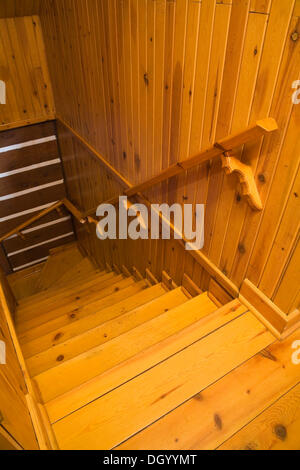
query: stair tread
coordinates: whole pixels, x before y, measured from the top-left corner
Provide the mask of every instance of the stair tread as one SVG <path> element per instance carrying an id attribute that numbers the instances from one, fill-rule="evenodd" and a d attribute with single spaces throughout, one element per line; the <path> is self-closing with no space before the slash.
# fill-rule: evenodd
<path id="1" fill-rule="evenodd" d="M 36 293 L 34 295 L 21 300 L 19 303 L 19 310 L 22 310 L 33 305 L 34 304 L 49 300 L 49 298 L 58 298 L 64 295 L 68 294 L 68 292 L 73 290 L 80 289 L 82 285 L 86 285 L 94 280 L 98 279 L 102 276 L 106 276 L 107 278 L 112 277 L 115 275 L 113 272 L 102 271 L 98 272 L 95 271 L 93 274 L 83 279 L 77 279 L 73 282 L 68 283 L 67 285 L 59 288 L 56 287 L 48 289 L 45 291 Z"/>
<path id="2" fill-rule="evenodd" d="M 53 429 L 60 449 L 111 449 L 142 429 L 160 418 L 229 372 L 272 343 L 275 339 L 252 314 L 248 312 L 203 338 L 149 370 L 61 420 L 53 424 Z"/>
<path id="3" fill-rule="evenodd" d="M 19 302 L 26 298 L 34 295 L 37 293 L 37 289 L 36 284 L 39 277 L 42 269 L 45 263 L 40 264 L 35 266 L 10 275 L 8 276 L 8 280 L 13 292 L 16 299 Z"/>
<path id="4" fill-rule="evenodd" d="M 44 401 L 46 402 L 74 388 L 113 367 L 119 363 L 135 355 L 154 344 L 160 342 L 165 338 L 172 335 L 203 317 L 216 310 L 216 306 L 209 298 L 206 292 L 169 311 L 119 336 L 104 344 L 94 348 L 36 376 L 35 379 L 39 386 L 40 391 Z"/>
<path id="5" fill-rule="evenodd" d="M 122 384 L 127 382 L 145 371 L 155 366 L 185 348 L 247 312 L 248 309 L 237 300 L 235 300 L 183 329 L 176 333 L 153 345 L 126 360 L 122 361 L 116 366 L 73 389 L 47 402 L 46 406 L 51 422 L 54 422 L 75 411 L 114 389 Z"/>
<path id="6" fill-rule="evenodd" d="M 81 295 L 88 292 L 92 287 L 97 285 L 100 286 L 101 284 L 106 285 L 110 283 L 114 283 L 116 278 L 121 278 L 113 273 L 109 273 L 101 274 L 95 275 L 88 279 L 67 287 L 56 292 L 50 292 L 47 296 L 40 298 L 35 298 L 29 303 L 23 304 L 21 302 L 17 308 L 17 320 L 25 319 L 37 316 L 39 314 L 36 309 L 47 311 L 57 308 L 61 305 L 66 303 L 68 300 L 73 298 L 74 294 Z"/>
<path id="7" fill-rule="evenodd" d="M 128 286 L 124 286 L 117 292 L 112 293 L 110 296 L 92 301 L 80 307 L 76 308 L 59 316 L 54 319 L 30 329 L 23 333 L 19 334 L 19 340 L 21 344 L 35 340 L 54 331 L 76 323 L 86 317 L 92 315 L 95 310 L 104 309 L 124 300 L 125 299 L 130 305 L 132 302 L 132 297 L 141 291 L 148 288 L 144 280 L 137 283 L 132 283 Z"/>
<path id="8" fill-rule="evenodd" d="M 103 308 L 102 301 L 96 301 L 81 309 L 85 311 L 86 315 L 74 322 L 68 324 L 63 327 L 54 330 L 50 329 L 48 333 L 42 336 L 38 331 L 36 337 L 30 341 L 21 341 L 24 356 L 27 358 L 39 353 L 64 342 L 74 337 L 82 334 L 107 322 L 117 318 L 141 306 L 166 293 L 166 292 L 160 283 L 155 286 L 147 288 L 144 280 L 136 285 L 140 285 L 140 289 L 134 294 L 130 298 L 126 292 L 123 299 L 118 301 L 112 305 L 107 306 Z"/>
<path id="9" fill-rule="evenodd" d="M 299 450 L 299 428 L 293 432 L 293 426 L 288 426 L 290 416 L 295 425 L 297 413 L 293 409 L 293 405 L 297 406 L 299 415 L 299 398 L 288 403 L 281 407 L 280 400 L 289 396 L 288 391 L 295 390 L 295 386 L 299 383 L 299 372 L 291 360 L 291 348 L 294 342 L 299 339 L 299 333 L 294 333 L 287 339 L 280 342 L 276 341 L 264 351 L 254 356 L 202 391 L 200 395 L 185 402 L 180 406 L 126 441 L 114 450 L 168 450 L 193 449 L 210 450 L 227 448 L 229 444 L 231 449 L 269 449 L 281 445 L 287 449 L 291 449 L 290 444 L 297 440 Z M 274 429 L 277 423 L 284 424 L 288 431 L 287 439 L 281 440 L 275 437 Z M 259 434 L 264 437 L 270 435 L 273 445 L 268 442 L 267 445 L 260 446 L 257 438 Z M 216 426 L 213 417 L 216 412 L 221 419 L 222 423 L 227 423 L 221 428 Z M 239 440 L 250 427 L 251 431 L 245 440 Z M 261 418 L 266 418 L 265 413 L 273 413 L 262 423 Z"/>
<path id="10" fill-rule="evenodd" d="M 71 268 L 62 276 L 55 282 L 53 283 L 52 287 L 58 288 L 67 286 L 68 284 L 78 280 L 83 279 L 92 275 L 97 272 L 90 260 L 87 257 L 82 259 L 77 265 Z"/>
<path id="11" fill-rule="evenodd" d="M 109 295 L 135 282 L 132 278 L 124 278 L 122 275 L 116 276 L 112 279 L 108 279 L 95 284 L 87 290 L 79 293 L 75 292 L 71 293 L 59 306 L 51 304 L 41 315 L 39 311 L 32 317 L 28 319 L 24 319 L 17 321 L 17 329 L 18 333 L 22 333 L 41 324 L 49 321 L 67 313 L 70 313 L 84 305 L 100 299 Z"/>
<path id="12" fill-rule="evenodd" d="M 37 283 L 37 289 L 44 290 L 50 287 L 61 276 L 67 271 L 82 260 L 84 258 L 82 254 L 75 243 L 74 246 L 63 248 L 57 252 L 51 253 L 42 271 L 39 279 Z"/>
<path id="13" fill-rule="evenodd" d="M 121 315 L 96 327 L 78 335 L 64 342 L 31 357 L 27 358 L 27 364 L 30 374 L 34 376 L 54 367 L 79 355 L 101 345 L 158 316 L 163 313 L 180 305 L 187 301 L 187 298 L 180 288 L 166 293 L 163 288 L 157 289 L 157 298 L 153 299 L 149 302 L 135 309 Z"/>

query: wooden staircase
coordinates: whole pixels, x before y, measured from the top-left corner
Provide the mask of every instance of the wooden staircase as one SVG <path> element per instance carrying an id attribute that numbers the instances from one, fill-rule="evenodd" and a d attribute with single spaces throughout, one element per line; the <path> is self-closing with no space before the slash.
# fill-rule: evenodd
<path id="1" fill-rule="evenodd" d="M 200 392 L 220 380 L 272 344 L 275 338 L 238 299 L 222 304 L 207 292 L 202 292 L 194 286 L 189 287 L 186 276 L 184 286 L 177 287 L 164 272 L 160 283 L 148 272 L 145 279 L 135 269 L 117 268 L 113 271 L 97 269 L 78 249 L 75 244 L 52 251 L 49 259 L 35 275 L 35 294 L 29 274 L 23 278 L 23 295 L 19 299 L 16 315 L 16 328 L 26 364 L 46 413 L 53 447 L 61 449 L 110 449 L 120 446 L 126 448 L 143 448 L 143 438 L 137 441 L 133 436 L 147 429 L 194 397 L 201 402 Z M 30 284 L 29 296 L 25 296 L 24 278 Z M 221 417 L 214 424 L 222 430 Z M 159 448 L 157 440 L 152 436 L 154 448 Z M 18 279 L 14 279 L 13 287 L 18 290 Z M 144 445 L 150 446 L 147 437 Z M 172 442 L 169 449 L 176 445 Z"/>

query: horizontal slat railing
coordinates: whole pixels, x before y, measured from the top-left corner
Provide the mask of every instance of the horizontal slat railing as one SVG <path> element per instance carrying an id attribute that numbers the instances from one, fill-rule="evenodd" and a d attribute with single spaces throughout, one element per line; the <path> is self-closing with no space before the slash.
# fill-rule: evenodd
<path id="1" fill-rule="evenodd" d="M 45 209 L 29 219 L 1 237 L 0 242 L 1 244 L 5 240 L 13 235 L 17 234 L 22 235 L 22 230 L 29 226 L 49 213 L 55 210 L 59 210 L 60 207 L 64 206 L 79 222 L 83 224 L 87 222 L 86 216 L 84 216 L 68 199 L 64 199 L 57 202 L 51 206 Z"/>

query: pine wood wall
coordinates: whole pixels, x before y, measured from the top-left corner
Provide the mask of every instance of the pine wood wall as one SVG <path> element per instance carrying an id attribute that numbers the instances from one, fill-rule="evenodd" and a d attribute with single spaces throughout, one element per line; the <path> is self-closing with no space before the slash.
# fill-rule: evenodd
<path id="1" fill-rule="evenodd" d="M 258 119 L 273 116 L 278 122 L 280 131 L 272 137 L 237 150 L 238 155 L 253 167 L 264 207 L 263 212 L 253 212 L 241 197 L 235 177 L 225 177 L 218 161 L 187 172 L 184 177 L 176 178 L 148 194 L 149 200 L 166 202 L 206 203 L 205 254 L 239 287 L 247 277 L 286 312 L 293 310 L 299 303 L 299 146 L 300 106 L 292 103 L 292 83 L 300 77 L 300 0 L 201 0 L 44 0 L 40 12 L 56 101 L 57 115 L 66 122 L 125 176 L 132 183 L 138 182 L 160 171 L 171 163 L 184 159 L 229 133 L 241 130 Z M 73 158 L 69 192 L 73 199 L 81 199 L 87 205 L 94 203 L 100 194 L 96 188 L 103 180 L 94 181 L 92 157 L 78 146 Z M 209 279 L 190 258 L 180 253 L 165 252 L 173 246 L 160 244 L 160 251 L 148 249 L 146 262 L 155 263 L 158 255 L 175 274 L 185 269 L 205 287 Z M 72 154 L 63 152 L 63 158 L 70 160 Z M 77 177 L 77 189 L 73 183 Z"/>
<path id="2" fill-rule="evenodd" d="M 1 16 L 17 13 L 16 2 L 6 3 L 0 6 L 0 79 L 6 83 L 6 104 L 0 104 L 0 131 L 8 129 L 53 119 L 54 115 L 54 102 L 44 47 L 43 37 L 38 16 L 30 16 L 10 18 L 1 18 Z M 33 9 L 33 1 L 30 5 Z M 24 8 L 22 12 L 28 11 Z"/>

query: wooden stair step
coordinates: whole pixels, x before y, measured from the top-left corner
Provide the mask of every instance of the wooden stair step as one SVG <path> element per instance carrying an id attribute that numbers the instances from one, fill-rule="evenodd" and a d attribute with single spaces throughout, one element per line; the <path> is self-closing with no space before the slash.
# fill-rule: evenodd
<path id="1" fill-rule="evenodd" d="M 35 379 L 39 386 L 42 398 L 46 402 L 74 388 L 113 367 L 119 363 L 135 355 L 154 344 L 159 342 L 198 320 L 202 317 L 216 310 L 216 306 L 208 297 L 206 293 L 196 297 L 177 307 L 115 338 L 110 341 L 76 357 L 36 376 Z"/>
<path id="2" fill-rule="evenodd" d="M 169 357 L 180 351 L 219 328 L 243 314 L 247 311 L 247 307 L 241 305 L 239 301 L 235 301 L 225 306 L 202 318 L 172 335 L 157 343 L 143 350 L 126 360 L 120 359 L 119 364 L 68 392 L 49 401 L 46 405 L 50 420 L 54 422 L 73 412 L 112 390 L 165 360 Z"/>
<path id="3" fill-rule="evenodd" d="M 292 346 L 299 337 L 299 333 L 294 334 L 282 342 L 275 341 L 271 346 L 256 355 L 189 400 L 119 446 L 117 450 L 158 450 L 195 449 L 208 450 L 231 448 L 232 444 L 238 448 L 253 449 L 257 441 L 255 434 L 251 432 L 251 440 L 243 442 L 243 446 L 235 440 L 238 435 L 242 436 L 243 429 L 247 429 L 247 424 L 253 420 L 285 394 L 299 383 L 299 375 L 297 367 L 291 362 L 291 354 Z M 275 424 L 285 424 L 283 415 Z M 222 426 L 215 426 L 217 417 Z M 289 443 L 290 431 L 288 433 L 285 442 Z M 264 425 L 259 430 L 266 432 Z M 300 432 L 293 434 L 300 436 Z M 274 433 L 274 442 L 277 442 Z"/>
<path id="4" fill-rule="evenodd" d="M 42 292 L 41 296 L 41 300 L 45 299 L 50 296 L 53 297 L 68 290 L 81 290 L 81 286 L 88 283 L 92 282 L 97 279 L 101 276 L 105 276 L 107 279 L 112 278 L 115 273 L 104 271 L 97 271 L 95 270 L 91 272 L 81 276 L 73 276 L 75 278 L 60 282 L 60 278 L 58 281 L 59 284 L 52 286 L 48 289 Z"/>
<path id="5" fill-rule="evenodd" d="M 17 311 L 17 322 L 19 321 L 26 320 L 33 317 L 38 316 L 40 311 L 46 312 L 60 307 L 73 298 L 75 294 L 79 296 L 85 294 L 96 286 L 100 289 L 102 284 L 105 287 L 111 283 L 115 282 L 116 278 L 121 279 L 113 273 L 106 273 L 104 274 L 95 275 L 85 281 L 82 280 L 81 282 L 53 292 L 49 292 L 47 296 L 40 298 L 35 298 L 30 304 L 19 304 Z"/>
<path id="6" fill-rule="evenodd" d="M 7 278 L 16 299 L 19 302 L 25 298 L 36 294 L 37 290 L 36 284 L 42 270 L 45 264 L 46 263 L 41 263 L 34 266 L 17 272 L 8 276 Z"/>
<path id="7" fill-rule="evenodd" d="M 79 250 L 78 245 L 76 241 L 73 241 L 62 245 L 49 249 L 50 255 L 54 255 L 59 254 L 65 252 L 69 250 Z"/>
<path id="8" fill-rule="evenodd" d="M 42 352 L 27 359 L 27 364 L 29 372 L 32 376 L 37 375 L 45 371 L 71 359 L 83 353 L 108 342 L 113 339 L 150 320 L 169 310 L 173 309 L 187 301 L 187 298 L 180 288 L 176 290 L 167 293 L 160 285 L 159 288 L 157 298 L 137 308 L 122 315 L 74 337 L 64 342 Z"/>
<path id="9" fill-rule="evenodd" d="M 96 272 L 86 278 L 82 279 L 76 279 L 73 284 L 71 282 L 67 285 L 63 287 L 57 288 L 50 288 L 46 291 L 40 292 L 19 302 L 19 311 L 24 310 L 31 307 L 35 304 L 45 302 L 47 303 L 50 299 L 62 297 L 75 290 L 82 290 L 82 286 L 87 286 L 100 279 L 108 279 L 112 278 L 116 275 L 112 272 L 108 273 L 107 271 L 102 271 L 98 273 Z"/>
<path id="10" fill-rule="evenodd" d="M 93 315 L 94 312 L 100 309 L 105 309 L 126 299 L 129 305 L 132 305 L 132 297 L 144 290 L 148 288 L 148 285 L 143 281 L 138 282 L 140 283 L 133 282 L 128 286 L 124 286 L 118 291 L 106 297 L 92 301 L 80 307 L 76 307 L 65 313 L 47 322 L 32 328 L 19 335 L 19 340 L 21 344 L 26 343 L 48 334 L 77 322 L 88 316 Z M 146 292 L 141 294 L 147 296 Z"/>
<path id="11" fill-rule="evenodd" d="M 37 331 L 35 338 L 28 342 L 22 340 L 22 349 L 25 359 L 39 353 L 59 344 L 64 343 L 75 336 L 80 335 L 100 325 L 127 313 L 128 312 L 145 304 L 166 293 L 165 289 L 159 284 L 155 286 L 147 288 L 144 281 L 140 281 L 140 283 L 136 283 L 140 288 L 134 291 L 131 297 L 125 288 L 124 291 L 124 299 L 120 299 L 119 293 L 115 294 L 117 302 L 103 309 L 103 301 L 97 301 L 86 306 L 81 309 L 81 317 L 77 315 L 78 320 L 55 330 L 50 329 L 48 333 L 44 335 L 39 334 L 42 332 Z"/>
<path id="12" fill-rule="evenodd" d="M 67 271 L 62 277 L 58 278 L 58 280 L 53 283 L 52 288 L 57 287 L 55 288 L 60 288 L 66 286 L 69 282 L 73 283 L 75 281 L 91 276 L 96 273 L 100 273 L 100 270 L 97 271 L 89 259 L 87 257 L 82 259 L 82 261 L 72 268 Z"/>
<path id="13" fill-rule="evenodd" d="M 298 384 L 263 413 L 242 429 L 226 443 L 219 447 L 219 450 L 289 450 L 300 450 L 300 384 Z"/>
<path id="14" fill-rule="evenodd" d="M 61 303 L 60 307 L 53 308 L 53 304 L 46 312 L 27 320 L 17 324 L 18 333 L 22 333 L 43 323 L 45 323 L 67 313 L 70 313 L 86 304 L 99 300 L 116 292 L 125 287 L 129 286 L 135 282 L 132 278 L 128 278 L 124 279 L 122 275 L 114 277 L 113 281 L 111 279 L 104 281 L 100 284 L 96 284 L 88 290 L 80 293 L 73 293 L 66 301 Z"/>
<path id="15" fill-rule="evenodd" d="M 50 256 L 45 265 L 42 271 L 39 279 L 37 283 L 37 289 L 44 290 L 50 287 L 59 277 L 65 273 L 76 264 L 80 262 L 83 258 L 82 254 L 77 247 L 77 244 L 72 247 L 68 247 L 59 251 L 54 254 L 50 254 Z"/>
<path id="16" fill-rule="evenodd" d="M 160 418 L 232 370 L 269 345 L 274 341 L 273 335 L 249 312 L 240 317 L 176 354 L 165 361 L 95 401 L 52 425 L 60 449 L 91 449 L 112 449 L 131 436 Z"/>

